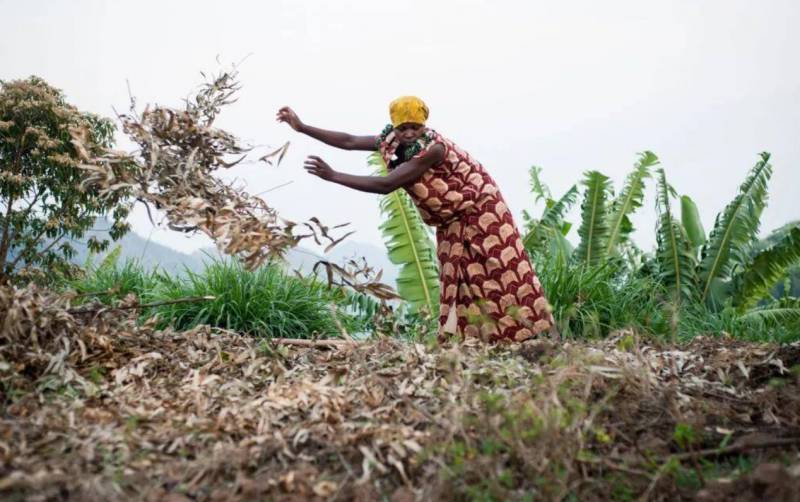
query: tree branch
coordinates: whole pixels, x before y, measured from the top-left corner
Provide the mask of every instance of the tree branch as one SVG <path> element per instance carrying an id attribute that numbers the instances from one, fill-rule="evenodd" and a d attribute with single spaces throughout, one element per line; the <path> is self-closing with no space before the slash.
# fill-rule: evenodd
<path id="1" fill-rule="evenodd" d="M 66 236 L 67 232 L 65 229 L 63 232 L 46 246 L 44 249 L 37 251 L 38 254 L 42 255 L 47 252 L 64 237 Z M 47 230 L 46 226 L 34 237 L 33 242 L 34 246 L 44 234 Z M 24 252 L 21 252 L 11 264 L 12 270 L 23 256 L 24 256 Z M 82 212 L 78 217 L 79 219 L 86 215 L 90 211 L 87 209 Z"/>
<path id="2" fill-rule="evenodd" d="M 69 309 L 68 312 L 73 315 L 80 314 L 94 313 L 102 311 L 106 311 L 125 310 L 150 308 L 159 306 L 193 302 L 214 300 L 217 297 L 211 296 L 203 296 L 201 297 L 190 297 L 151 303 L 149 304 L 138 304 L 118 306 L 109 307 L 105 306 L 99 306 L 95 308 L 83 308 Z"/>
<path id="3" fill-rule="evenodd" d="M 668 456 L 667 460 L 672 459 L 683 460 L 713 456 L 727 455 L 751 450 L 760 449 L 777 448 L 789 446 L 796 446 L 800 445 L 800 437 L 791 438 L 775 439 L 761 442 L 747 442 L 726 447 L 694 451 Z"/>
<path id="4" fill-rule="evenodd" d="M 9 240 L 10 217 L 13 205 L 16 199 L 12 196 L 8 199 L 8 204 L 6 212 L 4 216 L 3 223 L 2 237 L 0 239 L 0 278 L 6 276 L 4 272 L 7 259 L 7 255 L 9 248 L 10 238 Z M 4 282 L 1 279 L 0 282 Z"/>
<path id="5" fill-rule="evenodd" d="M 5 271 L 7 260 L 7 256 L 10 245 L 9 233 L 10 223 L 10 217 L 16 197 L 10 194 L 3 223 L 2 238 L 0 238 L 0 283 L 6 282 L 7 278 Z M 20 168 L 22 143 L 22 137 L 17 142 L 17 150 L 12 170 L 12 174 L 19 172 Z M 13 270 L 13 263 L 10 269 Z"/>
<path id="6" fill-rule="evenodd" d="M 330 339 L 315 340 L 284 338 L 273 338 L 269 341 L 276 345 L 290 345 L 311 348 L 316 348 L 337 349 L 351 347 L 353 347 L 358 343 L 354 341 Z"/>
<path id="7" fill-rule="evenodd" d="M 32 210 L 39 198 L 42 192 L 37 191 L 33 199 L 24 210 L 24 215 L 20 216 L 23 222 L 26 221 Z M 16 238 L 19 233 L 15 232 L 10 236 L 9 242 L 13 242 Z"/>

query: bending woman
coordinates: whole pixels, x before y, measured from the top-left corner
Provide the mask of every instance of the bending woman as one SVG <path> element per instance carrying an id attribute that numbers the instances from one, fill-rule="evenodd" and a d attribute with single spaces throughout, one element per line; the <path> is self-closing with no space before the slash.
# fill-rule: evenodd
<path id="1" fill-rule="evenodd" d="M 436 228 L 438 258 L 440 265 L 440 306 L 439 329 L 440 340 L 446 335 L 455 334 L 461 337 L 477 337 L 487 342 L 522 341 L 554 328 L 554 320 L 540 283 L 526 253 L 518 230 L 496 184 L 480 163 L 453 143 L 425 125 L 430 112 L 424 102 L 417 97 L 402 97 L 393 101 L 389 107 L 391 122 L 379 136 L 358 136 L 321 129 L 304 124 L 290 107 L 278 110 L 277 120 L 288 124 L 295 130 L 335 147 L 348 150 L 379 151 L 388 168 L 388 176 L 358 176 L 335 171 L 321 157 L 309 156 L 303 168 L 320 178 L 364 192 L 387 194 L 399 188 L 405 189 L 417 207 L 424 222 Z"/>

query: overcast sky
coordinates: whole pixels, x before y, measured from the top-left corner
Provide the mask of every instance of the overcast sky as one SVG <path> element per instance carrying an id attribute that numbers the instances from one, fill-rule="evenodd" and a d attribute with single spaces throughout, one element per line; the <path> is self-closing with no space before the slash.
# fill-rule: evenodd
<path id="1" fill-rule="evenodd" d="M 697 201 L 707 232 L 762 151 L 772 152 L 775 171 L 761 230 L 765 232 L 800 216 L 800 4 L 797 0 L 541 1 L 260 1 L 70 1 L 0 0 L 4 28 L 0 44 L 0 80 L 38 75 L 65 92 L 69 101 L 82 109 L 107 116 L 128 107 L 126 79 L 139 102 L 175 105 L 201 82 L 200 70 L 217 70 L 216 56 L 228 64 L 249 56 L 239 70 L 243 87 L 239 102 L 223 113 L 218 124 L 253 144 L 279 145 L 291 139 L 291 148 L 280 168 L 248 163 L 230 172 L 254 194 L 291 181 L 289 185 L 263 196 L 287 219 L 302 220 L 315 215 L 330 225 L 350 221 L 357 232 L 351 239 L 380 245 L 378 197 L 330 184 L 306 174 L 301 167 L 305 155 L 319 154 L 337 170 L 368 174 L 364 152 L 342 152 L 301 136 L 273 119 L 279 106 L 290 104 L 307 124 L 361 134 L 377 134 L 388 121 L 388 101 L 401 94 L 420 95 L 431 108 L 429 125 L 474 155 L 496 179 L 519 223 L 522 210 L 533 206 L 526 173 L 531 165 L 541 166 L 555 196 L 581 180 L 584 171 L 597 169 L 611 176 L 618 190 L 640 151 L 652 150 L 659 156 L 675 189 Z M 142 208 L 135 211 L 131 222 L 136 233 L 186 252 L 210 244 L 203 236 L 189 237 L 151 226 Z M 654 195 L 652 181 L 645 205 L 634 219 L 637 242 L 649 251 L 654 245 Z"/>

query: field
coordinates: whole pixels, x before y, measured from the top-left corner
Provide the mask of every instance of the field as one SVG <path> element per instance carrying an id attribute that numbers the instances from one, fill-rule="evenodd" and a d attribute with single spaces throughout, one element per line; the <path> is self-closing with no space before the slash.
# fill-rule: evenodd
<path id="1" fill-rule="evenodd" d="M 222 180 L 218 171 L 234 168 L 256 149 L 214 125 L 220 111 L 235 101 L 240 86 L 235 67 L 210 78 L 180 109 L 135 104 L 115 122 L 69 106 L 62 92 L 37 77 L 0 83 L 0 495 L 5 500 L 589 500 L 800 500 L 800 221 L 791 221 L 762 236 L 761 222 L 773 169 L 769 152 L 762 152 L 707 234 L 694 201 L 671 185 L 655 153 L 642 151 L 617 192 L 608 175 L 589 170 L 561 196 L 553 196 L 535 165 L 529 171 L 532 213 L 525 210 L 507 244 L 524 247 L 536 270 L 558 328 L 548 335 L 518 343 L 484 343 L 474 339 L 438 341 L 439 251 L 408 193 L 397 188 L 379 199 L 387 258 L 398 268 L 396 284 L 381 283 L 382 273 L 357 258 L 342 264 L 320 259 L 311 275 L 288 270 L 281 257 L 305 239 L 329 251 L 354 232 L 344 224 L 329 226 L 315 217 L 299 222 L 286 220 L 263 199 Z M 172 231 L 209 236 L 226 259 L 176 276 L 126 261 L 111 246 L 131 229 L 126 218 L 137 203 L 162 216 Z M 635 244 L 631 217 L 644 206 L 648 180 L 655 182 L 656 247 L 648 252 Z M 465 319 L 490 333 L 499 313 L 480 312 Z M 138 148 L 130 153 L 112 149 L 116 124 Z M 289 142 L 258 159 L 269 167 L 283 160 Z M 388 174 L 384 159 L 374 154 L 367 160 L 377 176 Z M 85 263 L 75 263 L 77 241 L 90 253 Z M 580 221 L 567 221 L 580 198 Z M 93 227 L 100 216 L 109 224 L 102 234 Z"/>
<path id="2" fill-rule="evenodd" d="M 30 288 L 12 295 L 4 289 L 5 331 L 11 337 L 36 332 L 33 346 L 22 337 L 4 346 L 2 374 L 3 402 L 9 402 L 0 425 L 1 489 L 5 500 L 438 500 L 637 500 L 792 500 L 800 491 L 798 452 L 800 445 L 800 344 L 771 345 L 702 336 L 681 347 L 645 341 L 632 332 L 619 332 L 601 341 L 536 341 L 497 348 L 481 344 L 443 345 L 384 338 L 359 343 L 346 341 L 305 341 L 309 346 L 283 344 L 201 326 L 186 331 L 158 330 L 121 310 L 70 306 L 47 293 Z"/>

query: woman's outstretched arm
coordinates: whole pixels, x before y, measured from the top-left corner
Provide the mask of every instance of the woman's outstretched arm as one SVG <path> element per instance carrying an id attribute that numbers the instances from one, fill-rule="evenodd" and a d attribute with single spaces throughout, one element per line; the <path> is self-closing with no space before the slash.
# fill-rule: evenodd
<path id="1" fill-rule="evenodd" d="M 427 154 L 404 163 L 393 170 L 386 176 L 361 176 L 342 173 L 334 170 L 323 160 L 316 156 L 309 156 L 305 162 L 304 167 L 308 172 L 326 180 L 361 191 L 372 193 L 387 194 L 418 179 L 424 172 L 444 159 L 445 149 L 440 145 L 434 145 Z"/>
<path id="2" fill-rule="evenodd" d="M 288 123 L 293 129 L 332 146 L 347 150 L 358 150 L 373 151 L 377 150 L 377 136 L 357 136 L 346 133 L 322 129 L 304 124 L 290 107 L 285 106 L 278 111 L 276 119 L 280 122 Z"/>

